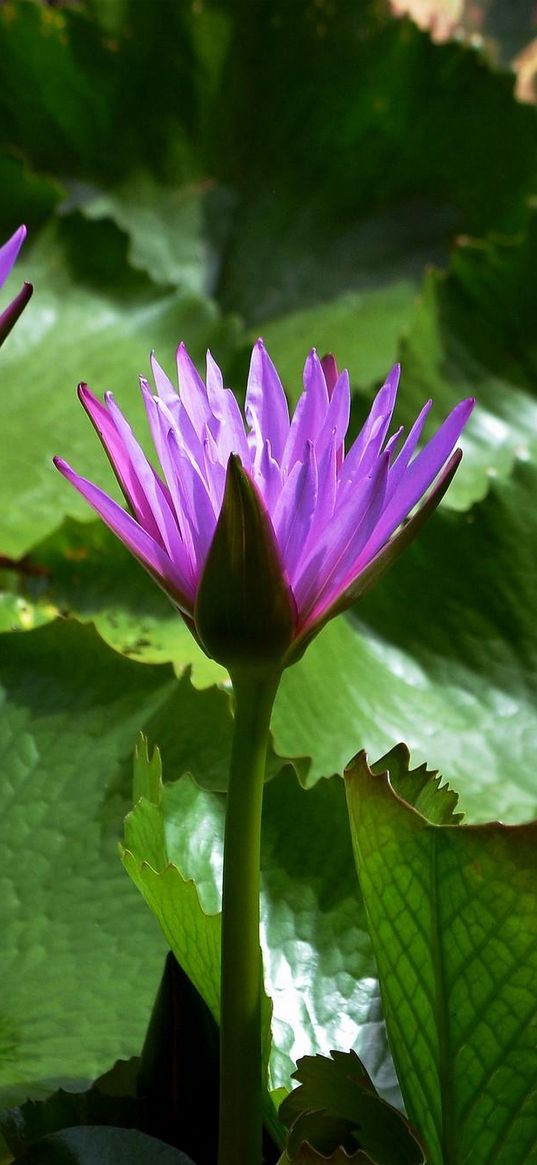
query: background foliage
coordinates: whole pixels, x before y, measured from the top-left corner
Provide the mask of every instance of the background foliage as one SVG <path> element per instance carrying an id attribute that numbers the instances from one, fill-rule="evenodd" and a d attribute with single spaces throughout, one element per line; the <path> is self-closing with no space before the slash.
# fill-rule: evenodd
<path id="1" fill-rule="evenodd" d="M 116 844 L 130 799 L 131 757 L 139 729 L 161 748 L 168 791 L 161 812 L 168 857 L 197 888 L 203 927 L 218 908 L 222 802 L 204 790 L 224 788 L 230 717 L 222 670 L 202 656 L 161 595 L 52 469 L 51 456 L 59 452 L 99 483 L 111 487 L 106 461 L 73 391 L 83 378 L 99 393 L 111 387 L 136 427 L 144 429 L 137 383 L 153 347 L 169 369 L 180 338 L 200 364 L 209 345 L 236 391 L 243 391 L 251 342 L 262 333 L 294 401 L 307 348 L 333 351 L 351 373 L 355 432 L 374 389 L 397 357 L 404 363 L 399 418 L 404 423 L 431 394 L 435 421 L 469 391 L 479 398 L 458 477 L 438 515 L 390 577 L 356 609 L 329 626 L 285 679 L 277 702 L 266 819 L 264 924 L 268 989 L 274 1009 L 271 1084 L 286 1089 L 298 1055 L 356 1047 L 384 1097 L 397 1097 L 383 1029 L 373 955 L 357 890 L 340 778 L 345 764 L 362 747 L 375 759 L 401 739 L 454 783 L 470 821 L 523 822 L 535 814 L 536 711 L 537 267 L 537 114 L 515 98 L 513 77 L 471 44 L 435 43 L 409 20 L 396 20 L 382 4 L 337 0 L 184 0 L 88 0 L 72 6 L 9 0 L 0 7 L 0 225 L 2 238 L 25 220 L 30 236 L 5 295 L 23 276 L 35 282 L 35 297 L 2 352 L 0 675 L 3 967 L 0 1012 L 0 1095 L 4 1104 L 89 1082 L 118 1056 L 139 1052 L 162 962 L 164 939 L 119 864 Z M 281 775 L 278 757 L 303 759 Z M 132 818 L 132 837 L 145 826 Z"/>

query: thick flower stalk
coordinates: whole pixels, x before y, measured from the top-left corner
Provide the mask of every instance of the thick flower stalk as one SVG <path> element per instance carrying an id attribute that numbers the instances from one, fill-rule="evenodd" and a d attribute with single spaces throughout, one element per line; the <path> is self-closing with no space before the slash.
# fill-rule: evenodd
<path id="1" fill-rule="evenodd" d="M 5 340 L 32 295 L 33 288 L 30 283 L 25 282 L 18 294 L 0 314 L 0 345 Z M 0 287 L 2 287 L 9 275 L 16 261 L 19 251 L 26 236 L 26 226 L 20 226 L 7 242 L 0 247 Z"/>
<path id="2" fill-rule="evenodd" d="M 380 390 L 360 434 L 346 452 L 345 442 L 351 408 L 348 372 L 338 373 L 334 357 L 307 356 L 303 392 L 291 418 L 279 375 L 260 340 L 253 349 L 243 414 L 209 353 L 205 384 L 181 344 L 177 354 L 179 394 L 157 362 L 152 360 L 156 394 L 142 378 L 141 387 L 160 472 L 151 465 L 110 392 L 102 403 L 82 384 L 79 396 L 101 439 L 129 507 L 128 512 L 62 460 L 55 463 L 168 594 L 206 652 L 227 665 L 234 685 L 235 721 L 227 800 L 222 911 L 220 1165 L 259 1165 L 261 1158 L 261 963 L 259 943 L 259 874 L 262 795 L 271 711 L 282 670 L 297 659 L 325 621 L 357 599 L 385 571 L 436 506 L 456 470 L 461 454 L 453 451 L 474 404 L 472 400 L 461 401 L 419 453 L 418 445 L 431 404 L 427 402 L 406 437 L 401 428 L 389 436 L 400 371 L 395 367 Z M 403 524 L 432 485 L 432 489 L 420 508 Z"/>

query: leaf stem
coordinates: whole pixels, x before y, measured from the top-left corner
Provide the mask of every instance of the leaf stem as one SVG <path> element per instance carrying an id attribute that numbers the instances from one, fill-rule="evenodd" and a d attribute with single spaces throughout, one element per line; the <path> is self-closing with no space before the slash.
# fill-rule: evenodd
<path id="1" fill-rule="evenodd" d="M 280 678 L 280 672 L 254 673 L 241 670 L 232 674 L 235 703 L 235 717 L 227 801 L 224 858 L 222 921 L 220 1060 L 220 1100 L 218 1165 L 260 1165 L 262 1150 L 262 1058 L 261 1025 L 262 968 L 259 935 L 260 846 L 263 787 L 271 713 Z"/>

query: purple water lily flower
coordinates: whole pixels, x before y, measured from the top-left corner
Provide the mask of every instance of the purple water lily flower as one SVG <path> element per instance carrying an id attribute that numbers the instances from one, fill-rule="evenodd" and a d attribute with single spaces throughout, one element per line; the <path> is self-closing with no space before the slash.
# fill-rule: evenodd
<path id="1" fill-rule="evenodd" d="M 103 443 L 131 512 L 127 513 L 101 489 L 75 472 L 63 459 L 54 458 L 58 468 L 159 583 L 196 632 L 196 601 L 219 520 L 232 465 L 240 465 L 264 517 L 288 597 L 291 628 L 285 662 L 292 662 L 323 623 L 362 594 L 407 544 L 444 494 L 462 454 L 453 451 L 475 403 L 471 398 L 458 404 L 421 451 L 415 452 L 432 402 L 427 402 L 406 437 L 401 428 L 388 437 L 401 369 L 396 365 L 379 391 L 360 434 L 346 452 L 344 447 L 351 409 L 348 371 L 338 372 L 334 357 L 319 358 L 313 349 L 305 360 L 304 389 L 292 416 L 277 371 L 260 339 L 253 348 L 243 415 L 210 352 L 205 384 L 182 343 L 177 352 L 179 394 L 155 358 L 151 358 L 156 395 L 142 377 L 141 388 L 161 473 L 152 467 L 110 392 L 102 404 L 83 383 L 79 388 L 80 398 Z M 402 524 L 432 484 L 436 483 L 426 502 L 406 525 Z"/>
<path id="2" fill-rule="evenodd" d="M 16 297 L 0 315 L 0 345 L 4 341 L 16 322 L 30 298 L 33 291 L 32 284 L 25 283 Z M 4 245 L 0 247 L 0 288 L 5 283 L 16 261 L 19 251 L 26 236 L 26 227 L 22 224 Z"/>

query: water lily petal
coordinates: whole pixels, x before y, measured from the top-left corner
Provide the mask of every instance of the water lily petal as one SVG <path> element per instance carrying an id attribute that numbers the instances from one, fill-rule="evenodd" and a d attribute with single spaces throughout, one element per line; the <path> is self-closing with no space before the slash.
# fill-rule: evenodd
<path id="1" fill-rule="evenodd" d="M 138 521 L 156 541 L 161 542 L 158 525 L 155 519 L 151 505 L 140 482 L 130 455 L 106 406 L 92 393 L 87 384 L 81 383 L 78 387 L 78 397 L 91 420 L 101 440 L 126 500 Z"/>
<path id="2" fill-rule="evenodd" d="M 343 559 L 345 564 L 352 565 L 379 518 L 384 501 L 390 454 L 384 454 L 376 463 L 370 475 L 361 481 L 353 496 L 347 497 L 344 503 L 336 507 L 332 520 L 310 553 L 309 558 L 304 564 L 293 588 L 302 622 L 311 617 L 312 609 L 333 601 L 334 585 L 332 580 Z"/>
<path id="3" fill-rule="evenodd" d="M 22 245 L 26 237 L 27 232 L 25 226 L 21 225 L 6 242 L 0 248 L 0 288 L 8 277 L 15 263 Z"/>
<path id="4" fill-rule="evenodd" d="M 218 448 L 218 458 L 225 469 L 231 453 L 237 453 L 246 469 L 250 467 L 250 453 L 247 441 L 243 418 L 239 406 L 233 393 L 224 387 L 222 375 L 210 352 L 207 352 L 207 389 L 209 402 L 213 414 L 219 425 L 218 432 L 215 438 Z"/>
<path id="5" fill-rule="evenodd" d="M 265 442 L 269 440 L 273 458 L 277 461 L 281 462 L 290 425 L 287 401 L 278 373 L 264 346 L 263 340 L 259 339 L 253 349 L 248 378 L 245 405 L 245 417 L 254 434 L 257 454 L 260 459 Z"/>
<path id="6" fill-rule="evenodd" d="M 125 511 L 102 490 L 78 474 L 61 458 L 55 457 L 54 462 L 59 471 L 77 489 L 90 505 L 135 556 L 150 572 L 186 613 L 192 612 L 195 589 L 194 583 L 186 556 L 172 560 L 163 548 Z"/>
<path id="7" fill-rule="evenodd" d="M 150 361 L 152 373 L 158 395 L 170 408 L 174 409 L 179 402 L 179 395 L 177 389 L 170 380 L 158 361 L 154 353 L 151 353 Z M 147 380 L 143 382 L 147 385 Z"/>
<path id="8" fill-rule="evenodd" d="M 214 426 L 214 420 L 211 408 L 209 404 L 206 388 L 186 349 L 182 342 L 178 347 L 176 355 L 180 397 L 196 433 L 200 436 L 205 425 Z"/>
<path id="9" fill-rule="evenodd" d="M 304 369 L 304 391 L 300 397 L 292 419 L 282 458 L 282 467 L 286 475 L 291 471 L 296 461 L 303 461 L 306 444 L 309 440 L 315 444 L 320 434 L 329 404 L 328 391 L 320 360 L 313 348 L 308 355 Z"/>
<path id="10" fill-rule="evenodd" d="M 372 536 L 365 549 L 369 560 L 375 555 L 380 548 L 408 515 L 433 482 L 453 450 L 473 410 L 475 403 L 474 398 L 468 398 L 457 405 L 421 452 L 414 459 L 405 471 L 395 491 L 392 495 Z"/>
<path id="11" fill-rule="evenodd" d="M 391 370 L 386 380 L 377 394 L 370 412 L 360 432 L 353 445 L 346 455 L 342 470 L 346 480 L 353 481 L 359 468 L 368 473 L 374 459 L 379 453 L 385 438 L 393 413 L 400 376 L 400 365 L 396 364 Z"/>
<path id="12" fill-rule="evenodd" d="M 152 467 L 134 436 L 130 427 L 114 399 L 112 393 L 106 393 L 105 400 L 108 411 L 129 459 L 132 470 L 137 479 L 158 530 L 159 538 L 162 545 L 173 560 L 176 555 L 180 557 L 182 552 L 181 540 L 175 515 L 169 499 L 169 493 L 165 493 Z"/>
<path id="13" fill-rule="evenodd" d="M 304 462 L 295 464 L 282 490 L 275 508 L 273 522 L 281 555 L 289 580 L 293 584 L 296 566 L 301 557 L 302 549 L 308 538 L 317 503 L 318 489 L 318 477 L 314 446 L 312 442 L 307 442 Z"/>

